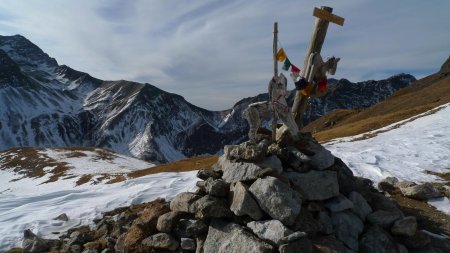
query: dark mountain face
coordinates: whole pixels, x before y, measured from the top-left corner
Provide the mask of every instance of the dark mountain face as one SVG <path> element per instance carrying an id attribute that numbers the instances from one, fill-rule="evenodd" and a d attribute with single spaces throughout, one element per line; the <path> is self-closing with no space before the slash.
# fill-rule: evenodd
<path id="1" fill-rule="evenodd" d="M 154 162 L 165 162 L 203 154 L 214 154 L 220 151 L 224 145 L 240 142 L 247 138 L 247 123 L 241 117 L 242 111 L 251 103 L 267 99 L 267 93 L 241 100 L 231 109 L 223 111 L 209 111 L 190 104 L 181 96 L 163 91 L 152 85 L 126 81 L 103 81 L 64 65 L 60 65 L 35 45 L 22 36 L 0 36 L 0 149 L 25 146 L 53 147 L 68 146 L 93 146 L 105 148 Z M 401 75 L 385 80 L 352 84 L 346 80 L 331 80 L 330 93 L 325 97 L 312 101 L 310 118 L 319 116 L 333 109 L 363 107 L 379 102 L 396 90 L 409 84 L 414 78 L 408 75 Z M 290 96 L 291 103 L 293 99 L 293 92 Z"/>

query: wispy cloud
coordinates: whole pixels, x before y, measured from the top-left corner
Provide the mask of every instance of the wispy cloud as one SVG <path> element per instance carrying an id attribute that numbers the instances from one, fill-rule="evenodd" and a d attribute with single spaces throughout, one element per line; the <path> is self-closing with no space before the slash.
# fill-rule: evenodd
<path id="1" fill-rule="evenodd" d="M 28 38 L 60 62 L 103 79 L 125 79 L 151 83 L 168 91 L 178 93 L 194 104 L 210 109 L 224 109 L 230 107 L 241 98 L 251 96 L 265 91 L 267 82 L 271 75 L 272 26 L 274 21 L 279 21 L 280 40 L 292 61 L 301 67 L 314 20 L 311 14 L 315 5 L 333 5 L 335 13 L 346 18 L 345 27 L 330 25 L 322 54 L 341 56 L 336 77 L 349 79 L 354 81 L 383 78 L 398 72 L 406 72 L 422 76 L 437 70 L 450 53 L 450 30 L 449 1 L 439 0 L 431 4 L 420 0 L 382 1 L 309 1 L 305 0 L 273 1 L 231 0 L 227 1 L 211 0 L 170 1 L 124 0 L 80 0 L 76 1 L 62 0 L 3 0 L 0 9 L 0 35 L 21 34 Z"/>

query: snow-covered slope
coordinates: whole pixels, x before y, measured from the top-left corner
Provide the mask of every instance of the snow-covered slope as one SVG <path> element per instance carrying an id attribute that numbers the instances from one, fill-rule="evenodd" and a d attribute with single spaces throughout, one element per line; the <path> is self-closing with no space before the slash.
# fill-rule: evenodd
<path id="1" fill-rule="evenodd" d="M 425 170 L 442 173 L 449 172 L 450 166 L 450 103 L 428 112 L 417 116 L 371 132 L 356 136 L 337 139 L 326 143 L 325 147 L 331 151 L 335 155 L 341 158 L 357 175 L 370 179 L 375 182 L 378 182 L 386 177 L 391 176 L 417 182 L 426 182 L 440 180 L 436 177 L 425 172 Z M 370 136 L 366 140 L 364 136 Z"/>
<path id="2" fill-rule="evenodd" d="M 445 180 L 426 172 L 450 173 L 450 104 L 446 104 L 437 108 L 409 119 L 391 125 L 371 132 L 351 137 L 336 139 L 327 143 L 325 147 L 335 155 L 341 158 L 357 176 L 368 178 L 376 183 L 387 177 L 392 176 L 404 181 L 423 182 L 445 182 Z M 450 202 L 446 196 L 429 202 L 440 210 L 450 215 Z"/>
<path id="3" fill-rule="evenodd" d="M 97 149 L 37 149 L 34 154 L 30 149 L 18 149 L 2 153 L 0 160 L 0 211 L 0 252 L 14 246 L 20 246 L 23 229 L 29 229 L 51 238 L 58 238 L 58 232 L 66 232 L 70 227 L 86 224 L 92 224 L 92 220 L 102 212 L 122 206 L 140 203 L 152 200 L 158 197 L 170 198 L 181 192 L 192 190 L 195 185 L 196 179 L 196 172 L 174 173 L 160 173 L 114 183 L 109 180 L 119 176 L 126 178 L 126 174 L 132 171 L 148 168 L 154 165 L 147 162 Z M 65 212 L 71 220 L 66 222 L 52 219 Z M 87 177 L 87 181 L 80 184 L 80 180 Z M 40 167 L 44 173 L 39 173 Z"/>

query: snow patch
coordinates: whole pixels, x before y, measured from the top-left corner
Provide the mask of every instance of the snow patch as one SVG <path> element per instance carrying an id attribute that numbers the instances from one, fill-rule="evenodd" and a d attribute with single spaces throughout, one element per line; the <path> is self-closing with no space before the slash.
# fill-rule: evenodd
<path id="1" fill-rule="evenodd" d="M 159 197 L 170 199 L 182 192 L 195 191 L 196 171 L 177 173 L 162 173 L 150 175 L 113 184 L 85 185 L 74 187 L 75 179 L 60 180 L 52 183 L 40 184 L 48 178 L 31 179 L 27 178 L 14 182 L 9 181 L 16 177 L 12 172 L 0 171 L 0 252 L 16 246 L 20 246 L 22 242 L 22 237 L 24 229 L 30 229 L 35 233 L 46 238 L 59 238 L 51 232 L 66 232 L 70 227 L 93 224 L 93 219 L 100 216 L 102 212 L 108 211 L 123 206 L 151 201 Z M 52 219 L 65 212 L 70 219 L 68 222 L 56 221 Z"/>
<path id="2" fill-rule="evenodd" d="M 388 126 L 389 131 L 379 133 L 375 137 L 362 140 L 355 140 L 355 137 L 350 137 L 337 139 L 325 145 L 332 153 L 343 160 L 357 176 L 365 177 L 370 179 L 376 183 L 388 176 L 393 176 L 403 180 L 413 181 L 418 183 L 422 182 L 441 181 L 441 179 L 433 175 L 426 173 L 425 170 L 441 173 L 447 172 L 450 167 L 450 133 L 448 130 L 450 127 L 450 103 L 440 107 L 440 110 L 432 114 L 421 117 L 409 122 L 405 121 L 400 127 L 393 129 Z"/>

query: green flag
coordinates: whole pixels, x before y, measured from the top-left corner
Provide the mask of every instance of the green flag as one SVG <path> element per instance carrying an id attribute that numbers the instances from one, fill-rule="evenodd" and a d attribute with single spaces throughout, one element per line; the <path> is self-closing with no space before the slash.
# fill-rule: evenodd
<path id="1" fill-rule="evenodd" d="M 291 66 L 291 63 L 287 57 L 286 60 L 285 60 L 282 68 L 283 70 L 288 71 Z"/>

